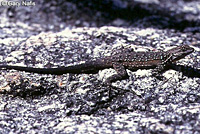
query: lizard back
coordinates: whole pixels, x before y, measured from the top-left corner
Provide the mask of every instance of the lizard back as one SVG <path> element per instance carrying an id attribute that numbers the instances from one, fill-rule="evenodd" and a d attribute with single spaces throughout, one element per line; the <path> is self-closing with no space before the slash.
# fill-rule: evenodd
<path id="1" fill-rule="evenodd" d="M 163 63 L 164 62 L 169 58 L 170 58 L 170 53 L 166 52 L 129 52 L 131 53 L 119 54 L 120 53 L 113 55 L 113 62 L 118 62 L 122 64 L 124 66 L 129 69 L 148 68 L 154 68 L 159 64 Z"/>

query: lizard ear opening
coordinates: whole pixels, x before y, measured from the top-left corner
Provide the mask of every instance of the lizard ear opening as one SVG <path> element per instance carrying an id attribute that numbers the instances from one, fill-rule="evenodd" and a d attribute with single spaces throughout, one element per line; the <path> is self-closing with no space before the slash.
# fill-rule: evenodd
<path id="1" fill-rule="evenodd" d="M 188 45 L 184 45 L 183 47 L 182 45 L 182 51 L 186 51 L 190 49 L 191 49 Z"/>

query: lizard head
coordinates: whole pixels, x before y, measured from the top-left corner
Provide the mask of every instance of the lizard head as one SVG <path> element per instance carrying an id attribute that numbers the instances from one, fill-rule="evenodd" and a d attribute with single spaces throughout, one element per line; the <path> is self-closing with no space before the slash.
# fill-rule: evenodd
<path id="1" fill-rule="evenodd" d="M 172 62 L 178 61 L 179 60 L 183 58 L 188 55 L 194 51 L 194 48 L 191 47 L 187 45 L 181 45 L 183 46 L 179 46 L 171 49 L 166 52 L 169 52 L 172 56 Z"/>

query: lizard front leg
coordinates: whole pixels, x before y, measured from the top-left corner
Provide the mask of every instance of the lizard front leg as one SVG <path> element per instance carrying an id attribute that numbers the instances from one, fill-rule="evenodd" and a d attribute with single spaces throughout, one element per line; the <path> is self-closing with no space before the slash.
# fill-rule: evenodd
<path id="1" fill-rule="evenodd" d="M 165 70 L 165 65 L 164 64 L 160 64 L 153 70 L 152 74 L 153 76 L 160 80 L 164 80 L 162 79 L 164 78 L 161 73 Z"/>
<path id="2" fill-rule="evenodd" d="M 114 65 L 113 66 L 114 70 L 118 73 L 111 76 L 106 79 L 105 84 L 110 85 L 111 85 L 111 83 L 116 81 L 119 80 L 127 79 L 128 77 L 128 76 L 127 72 L 125 68 L 121 63 L 116 62 L 112 64 Z"/>

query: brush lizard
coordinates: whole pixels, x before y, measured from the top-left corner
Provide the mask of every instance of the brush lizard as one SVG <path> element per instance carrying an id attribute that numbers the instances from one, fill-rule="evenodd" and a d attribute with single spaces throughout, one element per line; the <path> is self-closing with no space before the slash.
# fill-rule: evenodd
<path id="1" fill-rule="evenodd" d="M 187 45 L 183 45 L 171 49 L 167 51 L 155 52 L 136 52 L 128 50 L 126 51 L 119 52 L 107 57 L 92 60 L 84 61 L 86 62 L 78 65 L 54 68 L 42 68 L 24 67 L 18 66 L 4 65 L 0 65 L 0 69 L 12 70 L 11 69 L 22 71 L 35 73 L 42 74 L 48 74 L 61 75 L 67 73 L 79 74 L 84 73 L 96 73 L 100 70 L 107 68 L 113 68 L 117 73 L 107 78 L 105 82 L 106 84 L 110 84 L 115 81 L 120 80 L 127 79 L 128 75 L 126 69 L 129 69 L 134 71 L 138 69 L 154 69 L 153 71 L 153 75 L 160 79 L 162 79 L 161 73 L 165 68 L 167 66 L 183 58 L 193 52 L 194 50 L 193 48 Z"/>

